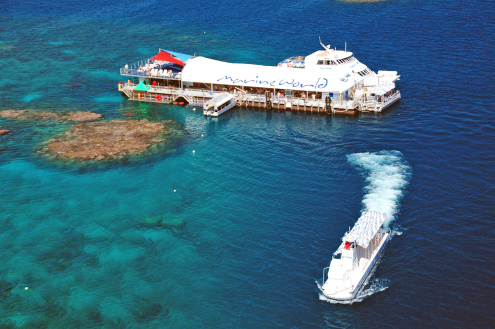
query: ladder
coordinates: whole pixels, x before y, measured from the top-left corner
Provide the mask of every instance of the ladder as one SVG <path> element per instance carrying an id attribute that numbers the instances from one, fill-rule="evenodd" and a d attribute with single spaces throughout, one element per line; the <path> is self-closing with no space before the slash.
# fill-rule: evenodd
<path id="1" fill-rule="evenodd" d="M 127 84 L 123 86 L 122 91 L 128 98 L 132 98 L 133 94 L 132 96 L 132 87 Z"/>
<path id="2" fill-rule="evenodd" d="M 190 105 L 197 103 L 197 102 L 196 98 L 190 95 L 186 92 L 183 92 L 181 96 L 187 100 L 189 104 L 192 104 Z"/>

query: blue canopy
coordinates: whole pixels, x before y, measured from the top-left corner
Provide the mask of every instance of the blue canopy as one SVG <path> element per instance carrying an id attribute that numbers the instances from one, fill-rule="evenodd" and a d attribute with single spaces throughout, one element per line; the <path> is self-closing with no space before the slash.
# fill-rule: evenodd
<path id="1" fill-rule="evenodd" d="M 167 52 L 180 59 L 184 63 L 191 58 L 193 58 L 193 56 L 191 55 L 181 53 L 168 50 L 162 49 L 159 50 L 162 51 Z"/>

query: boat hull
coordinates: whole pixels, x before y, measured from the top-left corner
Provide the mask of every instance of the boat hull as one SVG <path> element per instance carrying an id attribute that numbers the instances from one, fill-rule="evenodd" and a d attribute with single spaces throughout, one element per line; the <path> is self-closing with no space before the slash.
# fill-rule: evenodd
<path id="1" fill-rule="evenodd" d="M 236 105 L 236 102 L 234 101 L 232 101 L 229 105 L 221 110 L 216 112 L 208 110 L 204 110 L 204 115 L 207 116 L 217 117 L 231 109 Z"/>
<path id="2" fill-rule="evenodd" d="M 357 284 L 352 286 L 351 288 L 342 290 L 337 292 L 331 292 L 327 289 L 325 289 L 325 283 L 319 287 L 322 292 L 324 296 L 330 299 L 338 301 L 348 301 L 356 298 L 358 294 L 363 288 L 367 278 L 369 277 L 377 263 L 386 246 L 390 239 L 390 234 L 391 233 L 387 232 L 382 239 L 379 247 L 374 253 L 373 259 L 368 263 L 359 280 Z"/>

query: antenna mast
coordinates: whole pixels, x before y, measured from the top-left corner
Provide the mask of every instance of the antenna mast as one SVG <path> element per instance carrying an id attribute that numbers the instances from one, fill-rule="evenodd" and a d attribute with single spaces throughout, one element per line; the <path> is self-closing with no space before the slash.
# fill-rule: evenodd
<path id="1" fill-rule="evenodd" d="M 320 36 L 319 39 L 320 43 L 325 50 L 330 51 L 330 45 L 326 46 L 322 43 L 321 38 Z"/>

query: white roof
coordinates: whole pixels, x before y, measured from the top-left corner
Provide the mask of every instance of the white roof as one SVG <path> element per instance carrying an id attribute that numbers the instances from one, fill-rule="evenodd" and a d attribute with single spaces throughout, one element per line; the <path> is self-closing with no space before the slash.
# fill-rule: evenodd
<path id="1" fill-rule="evenodd" d="M 377 85 L 367 90 L 372 94 L 376 94 L 375 95 L 381 96 L 393 89 L 395 88 L 395 86 L 394 82 L 388 81 L 387 82 Z"/>
<path id="2" fill-rule="evenodd" d="M 364 248 L 367 248 L 370 241 L 376 234 L 383 224 L 386 218 L 385 214 L 378 212 L 373 211 L 371 212 L 364 212 L 358 220 L 350 232 L 346 233 L 344 237 L 342 238 L 343 242 L 337 250 L 335 254 L 339 253 L 343 247 L 343 246 L 346 241 L 351 242 L 356 242 L 356 244 Z"/>
<path id="3" fill-rule="evenodd" d="M 354 54 L 351 52 L 339 50 L 332 49 L 328 50 L 319 50 L 305 57 L 316 57 L 319 59 L 325 59 L 336 60 L 346 58 L 351 56 Z"/>
<path id="4" fill-rule="evenodd" d="M 234 97 L 230 94 L 226 92 L 223 92 L 207 102 L 207 104 L 218 105 L 219 105 L 228 101 Z"/>
<path id="5" fill-rule="evenodd" d="M 344 92 L 352 87 L 354 83 L 352 77 L 341 76 L 341 72 L 319 69 L 288 68 L 282 67 L 229 63 L 210 59 L 203 57 L 194 57 L 187 62 L 182 72 L 182 81 L 191 82 L 197 82 L 209 84 L 216 84 L 242 86 L 260 88 L 269 88 L 299 90 L 322 92 Z"/>

